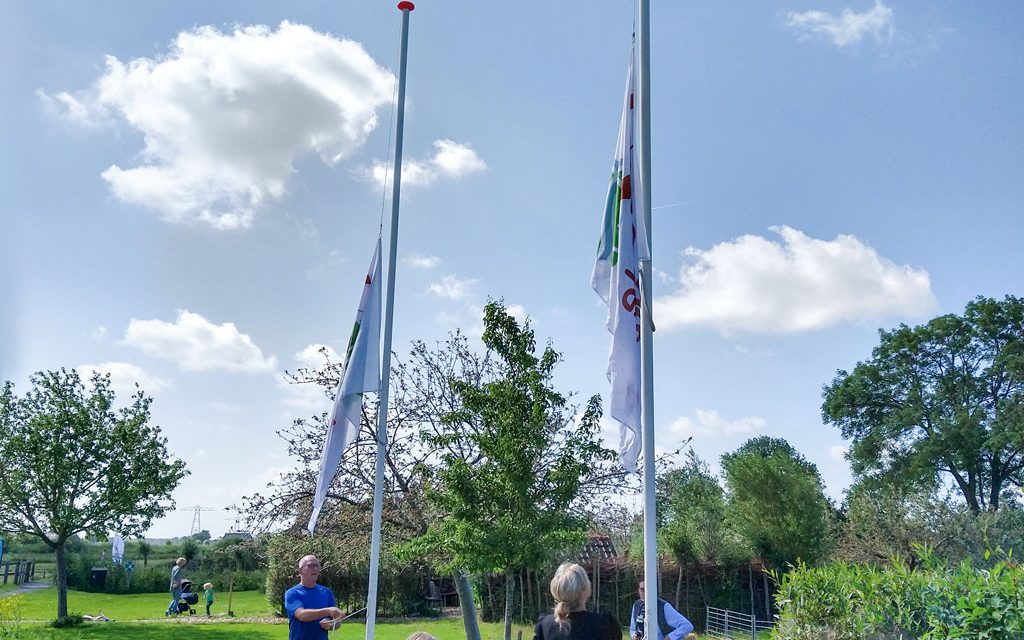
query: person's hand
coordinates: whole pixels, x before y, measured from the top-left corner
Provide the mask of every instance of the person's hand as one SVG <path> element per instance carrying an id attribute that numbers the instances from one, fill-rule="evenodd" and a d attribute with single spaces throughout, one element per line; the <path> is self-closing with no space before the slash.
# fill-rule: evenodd
<path id="1" fill-rule="evenodd" d="M 325 617 L 321 622 L 321 628 L 325 631 L 334 631 L 340 627 L 341 627 L 341 617 Z"/>
<path id="2" fill-rule="evenodd" d="M 330 607 L 326 609 L 328 616 L 332 619 L 337 619 L 343 617 L 344 613 L 337 607 Z"/>

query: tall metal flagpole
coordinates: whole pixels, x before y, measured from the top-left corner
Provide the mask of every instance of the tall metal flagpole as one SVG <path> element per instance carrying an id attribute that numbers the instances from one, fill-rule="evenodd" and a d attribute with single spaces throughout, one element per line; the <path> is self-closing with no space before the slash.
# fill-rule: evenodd
<path id="1" fill-rule="evenodd" d="M 643 480 L 644 492 L 644 521 L 645 637 L 657 639 L 657 633 L 650 630 L 657 624 L 658 572 L 656 536 L 654 404 L 653 383 L 653 322 L 651 316 L 653 264 L 650 258 L 640 261 L 642 294 L 641 315 L 641 405 L 644 468 Z M 649 256 L 653 253 L 651 217 L 650 104 L 650 15 L 649 0 L 639 0 L 639 57 L 640 79 L 639 87 L 640 115 L 641 193 Z"/>
<path id="2" fill-rule="evenodd" d="M 385 458 L 387 443 L 387 422 L 394 301 L 402 160 L 409 14 L 415 8 L 413 2 L 403 1 L 397 5 L 402 14 L 402 26 L 397 106 L 396 141 L 394 160 L 393 186 L 385 318 L 383 345 L 382 374 L 377 423 L 377 446 L 371 540 L 370 573 L 368 586 L 366 640 L 374 639 L 377 600 Z"/>

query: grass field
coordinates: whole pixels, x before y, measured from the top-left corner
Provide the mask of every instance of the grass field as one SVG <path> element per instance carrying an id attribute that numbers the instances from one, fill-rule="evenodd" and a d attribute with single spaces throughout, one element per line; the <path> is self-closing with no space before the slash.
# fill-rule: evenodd
<path id="1" fill-rule="evenodd" d="M 116 595 L 68 591 L 68 612 L 94 615 L 101 613 L 117 620 L 139 620 L 162 619 L 170 601 L 170 593 Z M 56 617 L 56 588 L 52 587 L 22 595 L 21 618 L 27 620 L 47 620 Z M 273 615 L 263 592 L 253 591 L 234 592 L 231 607 L 237 617 L 263 617 Z M 217 594 L 217 598 L 210 613 L 224 615 L 227 611 L 227 593 Z M 201 612 L 205 619 L 205 605 L 201 608 L 196 605 L 197 614 Z"/>
<path id="2" fill-rule="evenodd" d="M 69 629 L 51 629 L 41 625 L 23 625 L 20 630 L 24 640 L 91 640 L 95 639 L 124 640 L 176 640 L 196 638 L 203 640 L 285 640 L 289 630 L 284 620 L 277 624 L 229 623 L 183 625 L 179 619 L 173 622 L 147 623 L 88 623 L 81 627 Z M 404 640 L 415 631 L 427 631 L 440 640 L 457 640 L 466 637 L 460 620 L 442 620 L 425 622 L 392 622 L 380 623 L 376 626 L 375 635 L 379 640 Z M 365 636 L 365 626 L 359 622 L 344 627 L 330 634 L 330 640 L 362 640 Z M 481 624 L 481 633 L 483 640 L 501 640 L 503 630 L 501 624 Z M 522 630 L 524 639 L 532 639 L 532 630 L 524 627 L 513 627 L 513 639 L 518 630 Z"/>
<path id="3" fill-rule="evenodd" d="M 169 594 L 141 594 L 113 595 L 68 591 L 69 612 L 96 614 L 101 612 L 115 621 L 107 623 L 87 622 L 80 627 L 65 629 L 51 629 L 41 622 L 24 622 L 19 625 L 17 638 L 28 640 L 90 640 L 94 639 L 127 640 L 176 640 L 196 638 L 203 640 L 249 639 L 258 640 L 287 638 L 287 621 L 273 617 L 262 591 L 235 592 L 232 607 L 237 616 L 251 621 L 239 621 L 226 617 L 226 593 L 214 603 L 212 619 L 207 618 L 198 607 L 196 616 L 163 617 L 163 613 L 169 602 Z M 376 629 L 376 637 L 382 640 L 403 640 L 416 630 L 426 630 L 440 640 L 465 638 L 461 619 L 380 621 Z M 23 620 L 50 620 L 56 615 L 56 591 L 53 587 L 21 595 L 19 617 Z M 331 633 L 331 640 L 359 640 L 365 637 L 364 621 L 354 621 Z M 504 634 L 502 624 L 481 624 L 482 640 L 500 640 Z M 514 626 L 513 637 L 521 630 L 525 639 L 532 639 L 532 629 L 524 626 Z M 261 618 L 260 622 L 252 622 L 251 618 Z M 0 637 L 4 637 L 0 626 Z"/>

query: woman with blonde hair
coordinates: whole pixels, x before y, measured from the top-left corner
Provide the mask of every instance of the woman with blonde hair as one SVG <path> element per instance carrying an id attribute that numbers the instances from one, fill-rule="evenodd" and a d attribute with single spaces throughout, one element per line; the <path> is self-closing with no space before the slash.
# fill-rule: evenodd
<path id="1" fill-rule="evenodd" d="M 556 602 L 553 614 L 543 614 L 535 627 L 534 640 L 621 640 L 623 636 L 622 629 L 614 617 L 606 613 L 594 613 L 586 610 L 586 604 L 591 594 L 591 584 L 586 572 L 580 565 L 573 563 L 564 563 L 559 567 L 550 583 L 550 591 Z"/>

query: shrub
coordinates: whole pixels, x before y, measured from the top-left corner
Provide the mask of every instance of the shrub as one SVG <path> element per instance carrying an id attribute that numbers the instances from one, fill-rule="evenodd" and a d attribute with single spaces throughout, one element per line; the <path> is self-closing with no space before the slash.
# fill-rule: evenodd
<path id="1" fill-rule="evenodd" d="M 20 614 L 23 598 L 19 595 L 0 597 L 0 639 L 9 640 L 13 640 L 21 637 L 20 624 Z"/>
<path id="2" fill-rule="evenodd" d="M 76 627 L 82 625 L 84 621 L 83 615 L 76 613 L 71 613 L 66 616 L 55 619 L 49 622 L 49 626 L 55 628 L 67 628 Z"/>
<path id="3" fill-rule="evenodd" d="M 895 557 L 890 566 L 837 563 L 811 568 L 802 564 L 781 578 L 777 601 L 780 610 L 779 623 L 772 637 L 782 640 L 801 640 L 815 638 L 854 640 L 881 638 L 921 638 L 927 640 L 951 638 L 1024 638 L 1024 568 L 1014 563 L 1009 555 L 990 569 L 976 569 L 967 559 L 951 569 L 924 548 L 918 550 L 920 565 L 915 568 Z"/>
<path id="4" fill-rule="evenodd" d="M 315 554 L 323 565 L 318 582 L 332 589 L 341 608 L 355 609 L 364 606 L 367 593 L 367 578 L 369 570 L 369 559 L 365 549 L 356 551 L 342 539 L 320 535 L 301 537 L 281 533 L 270 540 L 268 548 L 268 565 L 266 579 L 267 600 L 273 610 L 284 616 L 283 600 L 284 592 L 297 583 L 297 561 L 305 555 Z M 414 564 L 404 564 L 382 552 L 378 585 L 379 609 L 384 615 L 397 616 L 411 615 L 424 610 L 421 590 L 423 568 Z"/>

